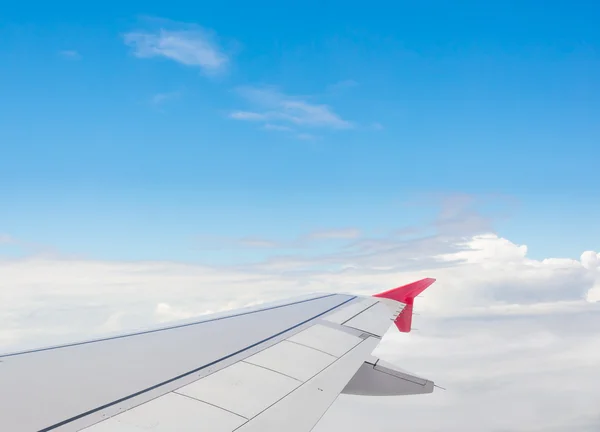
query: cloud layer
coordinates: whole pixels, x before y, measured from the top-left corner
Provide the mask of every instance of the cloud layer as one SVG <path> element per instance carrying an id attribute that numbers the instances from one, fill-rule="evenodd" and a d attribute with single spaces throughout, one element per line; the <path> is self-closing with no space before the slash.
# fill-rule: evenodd
<path id="1" fill-rule="evenodd" d="M 433 224 L 439 227 L 437 234 L 413 239 L 390 235 L 384 238 L 362 238 L 358 230 L 345 229 L 316 232 L 303 237 L 347 242 L 335 252 L 282 256 L 275 250 L 270 258 L 260 263 L 221 267 L 164 262 L 108 262 L 88 260 L 34 257 L 0 260 L 0 344 L 4 351 L 155 325 L 159 323 L 317 291 L 369 294 L 426 276 L 436 277 L 439 281 L 416 301 L 415 331 L 408 336 L 391 330 L 377 351 L 380 356 L 436 381 L 447 390 L 424 396 L 389 398 L 340 397 L 317 430 L 396 431 L 400 425 L 410 431 L 437 431 L 443 428 L 465 431 L 580 432 L 598 430 L 600 419 L 597 384 L 600 380 L 600 346 L 598 289 L 600 280 L 599 254 L 586 250 L 579 260 L 558 258 L 537 260 L 527 257 L 527 248 L 492 233 L 467 234 L 464 224 L 457 228 L 455 222 L 469 213 L 450 204 Z M 241 240 L 253 247 L 278 248 L 276 244 L 253 238 Z M 472 228 L 485 226 L 480 219 L 470 218 Z M 454 227 L 461 235 L 451 235 L 449 227 Z"/>

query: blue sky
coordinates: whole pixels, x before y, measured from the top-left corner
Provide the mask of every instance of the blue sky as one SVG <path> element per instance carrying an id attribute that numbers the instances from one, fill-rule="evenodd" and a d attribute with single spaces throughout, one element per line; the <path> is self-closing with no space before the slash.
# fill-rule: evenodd
<path id="1" fill-rule="evenodd" d="M 410 226 L 425 224 L 434 218 L 443 195 L 466 194 L 502 210 L 494 225 L 499 234 L 528 245 L 534 257 L 559 256 L 577 257 L 584 249 L 600 250 L 600 208 L 599 179 L 600 109 L 599 6 L 590 1 L 554 2 L 529 1 L 511 2 L 387 2 L 364 4 L 341 2 L 236 2 L 200 3 L 107 1 L 96 8 L 88 4 L 59 2 L 5 6 L 0 22 L 0 233 L 6 238 L 0 252 L 12 255 L 45 248 L 104 259 L 157 259 L 201 261 L 217 255 L 228 261 L 240 257 L 229 251 L 206 251 L 206 239 L 247 238 L 290 240 L 315 230 L 354 228 L 372 236 Z M 265 253 L 248 249 L 243 257 Z"/>

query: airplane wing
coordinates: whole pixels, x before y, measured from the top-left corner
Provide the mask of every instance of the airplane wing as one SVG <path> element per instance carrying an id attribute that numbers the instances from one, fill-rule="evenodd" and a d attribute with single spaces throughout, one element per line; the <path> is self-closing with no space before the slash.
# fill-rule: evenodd
<path id="1" fill-rule="evenodd" d="M 240 432 L 308 432 L 314 427 L 340 393 L 367 395 L 401 395 L 433 392 L 433 382 L 413 375 L 370 355 L 394 320 L 400 331 L 410 331 L 413 299 L 435 280 L 425 279 L 370 297 L 336 294 L 321 295 L 212 316 L 163 328 L 89 341 L 8 354 L 0 355 L 0 431 L 20 432 L 73 431 L 98 432 L 171 432 L 175 431 Z"/>

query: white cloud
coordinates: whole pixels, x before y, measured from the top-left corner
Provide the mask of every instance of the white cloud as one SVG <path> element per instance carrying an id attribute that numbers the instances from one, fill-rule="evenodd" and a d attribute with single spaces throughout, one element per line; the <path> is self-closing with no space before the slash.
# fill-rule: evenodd
<path id="1" fill-rule="evenodd" d="M 164 20 L 163 23 L 169 23 L 169 27 L 179 27 L 179 29 L 168 29 L 162 28 L 150 31 L 141 30 L 129 32 L 124 35 L 125 44 L 131 47 L 135 56 L 143 58 L 163 57 L 191 67 L 197 67 L 208 73 L 217 73 L 223 70 L 229 61 L 228 57 L 222 50 L 211 33 L 195 25 L 168 22 Z"/>
<path id="2" fill-rule="evenodd" d="M 293 128 L 286 126 L 267 123 L 263 127 L 263 129 L 273 131 L 277 131 L 288 132 L 293 131 Z"/>
<path id="3" fill-rule="evenodd" d="M 322 246 L 323 241 L 334 240 L 338 240 L 355 241 L 360 238 L 361 232 L 358 228 L 346 228 L 323 230 L 315 230 L 291 239 L 276 239 L 257 236 L 251 236 L 239 238 L 220 236 L 199 236 L 195 239 L 199 248 L 206 250 L 239 250 L 243 248 L 260 249 L 266 248 L 270 249 L 274 252 L 285 250 L 301 250 L 310 252 L 314 246 Z M 329 259 L 321 257 L 316 258 L 316 261 L 322 262 Z M 268 268 L 270 261 L 267 261 L 262 264 L 263 268 Z M 309 265 L 309 260 L 305 258 L 301 261 L 306 265 Z M 277 259 L 276 255 L 271 256 Z"/>
<path id="4" fill-rule="evenodd" d="M 586 299 L 591 302 L 600 302 L 600 280 L 598 280 L 592 288 L 588 291 Z"/>
<path id="5" fill-rule="evenodd" d="M 318 231 L 314 231 L 307 236 L 311 239 L 355 239 L 360 237 L 361 233 L 360 229 L 354 228 L 346 228 L 342 229 L 337 229 Z"/>
<path id="6" fill-rule="evenodd" d="M 238 244 L 245 247 L 258 248 L 274 248 L 280 246 L 277 242 L 265 239 L 254 237 L 241 238 Z"/>
<path id="7" fill-rule="evenodd" d="M 242 111 L 235 111 L 229 114 L 230 118 L 238 120 L 257 121 L 262 121 L 267 119 L 269 117 L 264 114 L 254 112 Z"/>
<path id="8" fill-rule="evenodd" d="M 593 251 L 585 251 L 581 256 L 581 261 L 585 268 L 593 270 L 594 269 L 599 269 L 600 267 L 600 253 L 596 253 Z"/>
<path id="9" fill-rule="evenodd" d="M 600 418 L 598 383 L 600 379 L 600 334 L 597 330 L 600 304 L 586 301 L 600 280 L 595 253 L 585 252 L 579 260 L 557 258 L 537 260 L 527 257 L 527 248 L 493 234 L 464 235 L 453 237 L 445 234 L 413 240 L 393 238 L 359 239 L 351 247 L 329 255 L 306 257 L 274 257 L 266 263 L 223 268 L 164 262 L 105 262 L 88 260 L 27 258 L 0 261 L 0 341 L 6 349 L 84 337 L 101 332 L 138 328 L 161 322 L 314 291 L 372 293 L 426 276 L 436 277 L 439 281 L 417 300 L 414 327 L 419 329 L 409 335 L 390 332 L 377 352 L 384 358 L 430 378 L 449 390 L 423 396 L 390 398 L 341 397 L 316 430 L 393 431 L 401 427 L 413 431 L 436 431 L 447 428 L 465 431 L 528 431 L 583 432 L 597 429 Z M 447 222 L 462 212 L 447 212 L 438 220 Z"/>
<path id="10" fill-rule="evenodd" d="M 15 243 L 15 239 L 11 236 L 7 234 L 4 234 L 0 233 L 0 245 L 5 244 L 10 244 Z"/>
<path id="11" fill-rule="evenodd" d="M 301 133 L 296 135 L 296 138 L 300 140 L 309 141 L 313 141 L 317 139 L 318 137 L 315 135 L 307 133 Z"/>
<path id="12" fill-rule="evenodd" d="M 581 261 L 583 266 L 593 272 L 595 271 L 597 275 L 595 284 L 592 289 L 588 292 L 587 297 L 588 301 L 596 302 L 600 302 L 600 253 L 596 253 L 593 251 L 585 251 L 581 256 Z"/>
<path id="13" fill-rule="evenodd" d="M 167 322 L 175 320 L 181 320 L 185 319 L 190 318 L 197 315 L 201 315 L 201 313 L 197 314 L 184 308 L 176 308 L 166 303 L 159 303 L 156 307 L 155 312 L 156 318 L 158 322 Z M 207 311 L 203 313 L 210 313 L 213 311 Z"/>
<path id="14" fill-rule="evenodd" d="M 334 112 L 328 105 L 309 102 L 306 97 L 287 95 L 269 87 L 244 87 L 237 89 L 237 93 L 253 106 L 253 110 L 237 110 L 229 114 L 231 119 L 262 122 L 271 126 L 286 127 L 293 124 L 295 127 L 316 128 L 343 129 L 353 128 L 353 124 Z"/>
<path id="15" fill-rule="evenodd" d="M 170 92 L 158 93 L 152 96 L 151 100 L 151 104 L 155 106 L 159 106 L 169 101 L 180 98 L 181 96 L 181 92 L 177 91 L 174 91 Z"/>

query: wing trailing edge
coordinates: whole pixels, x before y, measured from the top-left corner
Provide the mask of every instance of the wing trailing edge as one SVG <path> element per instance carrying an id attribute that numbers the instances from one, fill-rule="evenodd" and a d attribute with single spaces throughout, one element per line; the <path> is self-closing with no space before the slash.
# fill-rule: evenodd
<path id="1" fill-rule="evenodd" d="M 437 279 L 430 278 L 426 278 L 421 280 L 405 285 L 377 294 L 373 297 L 388 299 L 403 303 L 406 305 L 394 321 L 396 326 L 400 332 L 410 332 L 411 328 L 413 311 L 414 299 L 426 289 L 434 283 Z"/>
<path id="2" fill-rule="evenodd" d="M 409 372 L 404 371 L 389 363 L 383 361 L 377 358 L 370 359 L 372 360 L 365 361 L 353 377 L 348 383 L 342 392 L 346 394 L 366 396 L 393 396 L 423 394 L 432 393 L 435 385 L 432 381 L 417 376 Z"/>

